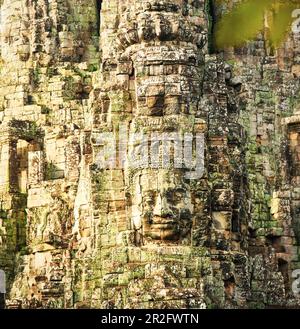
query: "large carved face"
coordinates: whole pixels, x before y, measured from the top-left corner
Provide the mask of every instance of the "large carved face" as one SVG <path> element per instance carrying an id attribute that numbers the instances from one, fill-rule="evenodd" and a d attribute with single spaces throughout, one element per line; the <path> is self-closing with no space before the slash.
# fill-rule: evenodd
<path id="1" fill-rule="evenodd" d="M 145 170 L 139 174 L 135 175 L 132 199 L 132 216 L 135 229 L 139 231 L 146 240 L 177 241 L 181 240 L 187 236 L 191 229 L 192 219 L 192 208 L 189 186 L 184 182 L 183 175 L 180 171 L 171 171 L 159 169 L 160 170 Z"/>

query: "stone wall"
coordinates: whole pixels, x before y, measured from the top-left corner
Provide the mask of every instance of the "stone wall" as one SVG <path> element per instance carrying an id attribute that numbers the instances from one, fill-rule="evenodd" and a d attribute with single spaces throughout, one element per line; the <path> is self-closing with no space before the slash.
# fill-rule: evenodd
<path id="1" fill-rule="evenodd" d="M 241 48 L 217 52 L 212 47 L 212 25 L 222 10 L 227 10 L 233 1 L 222 7 L 217 2 L 180 0 L 173 1 L 135 0 L 86 1 L 4 0 L 1 5 L 0 144 L 0 266 L 7 274 L 7 308 L 231 308 L 298 307 L 300 302 L 292 295 L 292 270 L 299 268 L 299 137 L 299 35 L 291 34 L 281 49 L 271 50 L 263 36 Z M 132 154 L 139 155 L 150 146 L 141 139 L 131 137 L 146 135 L 191 136 L 195 145 L 197 135 L 204 138 L 204 172 L 197 176 L 186 167 L 176 166 L 176 156 L 172 157 L 167 168 L 153 163 L 145 168 L 138 157 L 132 164 Z M 116 137 L 115 152 L 119 160 L 112 166 L 104 167 L 99 164 L 105 160 L 104 132 L 111 138 Z M 163 144 L 156 144 L 159 154 L 164 154 Z"/>

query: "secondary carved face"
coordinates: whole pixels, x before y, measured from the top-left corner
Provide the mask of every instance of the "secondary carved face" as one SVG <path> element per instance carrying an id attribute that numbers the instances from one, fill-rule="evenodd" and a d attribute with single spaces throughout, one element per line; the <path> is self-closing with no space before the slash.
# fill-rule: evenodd
<path id="1" fill-rule="evenodd" d="M 187 236 L 191 229 L 192 217 L 192 207 L 190 194 L 188 185 L 184 183 L 182 173 L 176 173 L 172 171 L 168 172 L 161 170 L 146 174 L 144 173 L 137 177 L 135 184 L 136 188 L 133 197 L 133 220 L 135 228 L 140 231 L 146 239 L 172 241 L 177 241 Z"/>

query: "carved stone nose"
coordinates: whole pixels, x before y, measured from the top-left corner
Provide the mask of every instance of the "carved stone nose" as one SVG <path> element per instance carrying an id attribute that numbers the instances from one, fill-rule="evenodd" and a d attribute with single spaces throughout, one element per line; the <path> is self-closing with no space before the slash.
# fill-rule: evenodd
<path id="1" fill-rule="evenodd" d="M 156 201 L 154 209 L 154 215 L 157 216 L 163 217 L 167 217 L 172 215 L 171 209 L 170 209 L 166 198 L 159 195 L 156 200 Z"/>

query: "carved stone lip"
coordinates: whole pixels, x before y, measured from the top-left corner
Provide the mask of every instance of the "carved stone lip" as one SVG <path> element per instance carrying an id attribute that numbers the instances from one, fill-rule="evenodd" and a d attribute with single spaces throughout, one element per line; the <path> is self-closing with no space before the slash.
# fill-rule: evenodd
<path id="1" fill-rule="evenodd" d="M 168 230 L 172 231 L 177 227 L 177 223 L 173 218 L 167 217 L 168 218 L 155 217 L 157 218 L 153 218 L 153 222 L 151 224 L 152 228 L 157 230 L 161 230 L 168 231 Z"/>
<path id="2" fill-rule="evenodd" d="M 173 230 L 174 228 L 174 223 L 163 223 L 161 224 L 156 224 L 152 225 L 156 228 L 154 229 L 167 230 Z"/>
<path id="3" fill-rule="evenodd" d="M 172 225 L 176 224 L 176 222 L 174 218 L 170 217 L 164 217 L 154 216 L 152 220 L 152 225 Z"/>

